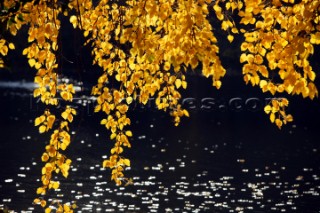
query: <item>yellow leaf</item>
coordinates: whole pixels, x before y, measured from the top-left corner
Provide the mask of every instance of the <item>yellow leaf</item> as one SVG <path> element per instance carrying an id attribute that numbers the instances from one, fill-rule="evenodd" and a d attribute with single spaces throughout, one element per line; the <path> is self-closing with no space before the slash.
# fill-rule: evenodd
<path id="1" fill-rule="evenodd" d="M 0 45 L 0 54 L 4 55 L 3 56 L 7 55 L 8 51 L 8 47 L 5 45 L 1 47 Z"/>
<path id="2" fill-rule="evenodd" d="M 74 115 L 78 114 L 77 113 L 75 109 L 71 108 L 71 113 Z"/>
<path id="3" fill-rule="evenodd" d="M 71 93 L 64 91 L 63 90 L 60 94 L 63 99 L 67 101 L 72 99 L 72 97 Z"/>
<path id="4" fill-rule="evenodd" d="M 39 62 L 35 63 L 35 67 L 36 69 L 40 69 L 41 67 L 41 63 L 37 63 Z"/>
<path id="5" fill-rule="evenodd" d="M 128 131 L 125 132 L 125 133 L 128 137 L 132 137 L 132 132 L 128 130 Z"/>
<path id="6" fill-rule="evenodd" d="M 282 121 L 280 119 L 276 119 L 275 122 L 279 129 L 281 129 L 282 125 Z"/>
<path id="7" fill-rule="evenodd" d="M 73 117 L 72 114 L 69 114 L 67 118 L 70 123 L 73 121 Z"/>
<path id="8" fill-rule="evenodd" d="M 170 69 L 171 66 L 169 62 L 165 62 L 163 67 L 165 71 L 171 70 Z"/>
<path id="9" fill-rule="evenodd" d="M 51 213 L 51 210 L 53 210 L 49 207 L 48 206 L 45 210 L 45 213 Z"/>
<path id="10" fill-rule="evenodd" d="M 66 120 L 68 118 L 69 114 L 69 112 L 68 114 L 65 110 L 64 113 L 63 111 L 61 115 L 63 118 L 64 119 Z"/>
<path id="11" fill-rule="evenodd" d="M 293 116 L 290 114 L 286 116 L 285 120 L 288 122 L 292 122 L 293 120 Z"/>
<path id="12" fill-rule="evenodd" d="M 266 105 L 264 108 L 265 113 L 268 114 L 270 113 L 272 109 L 270 105 Z"/>
<path id="13" fill-rule="evenodd" d="M 231 29 L 232 33 L 239 33 L 238 29 L 234 27 Z"/>
<path id="14" fill-rule="evenodd" d="M 77 17 L 74 15 L 73 14 L 70 18 L 70 21 L 75 29 L 77 26 Z"/>
<path id="15" fill-rule="evenodd" d="M 107 123 L 107 119 L 102 119 L 100 123 L 101 125 L 105 125 Z"/>
<path id="16" fill-rule="evenodd" d="M 28 60 L 28 62 L 31 68 L 32 67 L 34 66 L 36 62 L 35 59 L 32 58 Z"/>
<path id="17" fill-rule="evenodd" d="M 187 117 L 189 117 L 189 113 L 185 108 L 183 111 L 183 114 Z"/>
<path id="18" fill-rule="evenodd" d="M 259 86 L 260 84 L 260 88 L 262 88 L 267 85 L 267 81 L 265 80 L 261 80 Z"/>
<path id="19" fill-rule="evenodd" d="M 62 150 L 66 150 L 67 146 L 65 143 L 61 143 L 60 146 L 60 147 Z"/>
<path id="20" fill-rule="evenodd" d="M 116 133 L 112 133 L 110 136 L 111 141 L 112 140 L 117 136 Z"/>
<path id="21" fill-rule="evenodd" d="M 187 87 L 187 82 L 186 81 L 182 81 L 182 86 L 185 90 Z"/>
<path id="22" fill-rule="evenodd" d="M 33 202 L 35 204 L 39 204 L 40 203 L 40 199 L 39 198 L 35 198 Z"/>
<path id="23" fill-rule="evenodd" d="M 52 42 L 52 48 L 55 52 L 56 51 L 58 50 L 58 46 L 56 42 Z"/>
<path id="24" fill-rule="evenodd" d="M 13 50 L 14 48 L 15 50 L 15 45 L 13 43 L 9 43 L 9 48 Z"/>
<path id="25" fill-rule="evenodd" d="M 52 183 L 52 188 L 54 189 L 58 189 L 60 185 L 60 183 L 56 181 Z"/>
<path id="26" fill-rule="evenodd" d="M 222 84 L 223 83 L 219 80 L 215 80 L 213 83 L 213 87 L 214 85 L 217 89 L 221 89 L 220 88 Z"/>
<path id="27" fill-rule="evenodd" d="M 37 188 L 36 194 L 37 193 L 38 194 L 42 194 L 42 195 L 46 194 L 46 192 L 45 188 L 41 187 Z"/>
<path id="28" fill-rule="evenodd" d="M 35 121 L 35 126 L 37 126 L 44 122 L 45 118 L 45 116 L 43 115 L 41 116 L 36 118 Z"/>
<path id="29" fill-rule="evenodd" d="M 228 39 L 230 43 L 234 40 L 234 36 L 232 35 L 228 35 L 227 38 Z"/>
<path id="30" fill-rule="evenodd" d="M 242 53 L 240 57 L 240 63 L 243 63 L 248 60 L 248 58 L 246 54 L 244 53 Z"/>
<path id="31" fill-rule="evenodd" d="M 43 153 L 42 157 L 41 158 L 42 161 L 45 162 L 49 160 L 49 155 L 47 153 Z"/>
<path id="32" fill-rule="evenodd" d="M 222 21 L 221 25 L 221 29 L 222 29 L 226 31 L 229 27 L 228 23 L 226 22 L 228 21 Z"/>
<path id="33" fill-rule="evenodd" d="M 175 81 L 175 85 L 178 90 L 181 86 L 182 84 L 182 83 L 181 79 L 176 79 Z"/>
<path id="34" fill-rule="evenodd" d="M 29 51 L 29 50 L 30 49 L 26 48 L 24 49 L 22 54 L 25 55 L 27 55 Z"/>
<path id="35" fill-rule="evenodd" d="M 72 204 L 71 208 L 74 209 L 78 208 L 77 207 L 77 205 L 76 204 Z"/>
<path id="36" fill-rule="evenodd" d="M 46 130 L 46 126 L 45 125 L 41 125 L 39 128 L 39 132 L 42 133 L 44 133 Z"/>
<path id="37" fill-rule="evenodd" d="M 314 71 L 309 71 L 308 74 L 309 79 L 312 81 L 314 81 L 316 77 L 316 75 Z"/>
<path id="38" fill-rule="evenodd" d="M 52 128 L 53 124 L 55 120 L 55 116 L 53 115 L 51 115 L 47 117 L 47 124 L 48 128 Z"/>
<path id="39" fill-rule="evenodd" d="M 41 200 L 40 205 L 43 207 L 47 206 L 46 205 L 46 201 L 45 200 Z"/>
<path id="40" fill-rule="evenodd" d="M 276 114 L 272 113 L 270 115 L 270 120 L 273 124 L 275 120 L 275 115 Z"/>
<path id="41" fill-rule="evenodd" d="M 318 32 L 314 34 L 311 34 L 310 42 L 313 44 L 320 44 L 320 32 Z"/>
<path id="42" fill-rule="evenodd" d="M 133 100 L 133 98 L 131 97 L 127 97 L 126 100 L 127 104 L 131 104 Z"/>
<path id="43" fill-rule="evenodd" d="M 111 161 L 109 160 L 104 160 L 103 163 L 103 168 L 111 168 L 112 166 L 111 165 Z"/>

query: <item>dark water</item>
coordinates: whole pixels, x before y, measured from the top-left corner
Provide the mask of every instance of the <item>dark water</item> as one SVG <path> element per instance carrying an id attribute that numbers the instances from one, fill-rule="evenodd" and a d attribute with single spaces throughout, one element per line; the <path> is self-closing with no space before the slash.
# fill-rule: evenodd
<path id="1" fill-rule="evenodd" d="M 183 120 L 179 127 L 175 128 L 169 115 L 154 110 L 137 108 L 131 111 L 133 134 L 132 149 L 124 151 L 131 160 L 132 168 L 126 171 L 127 176 L 132 177 L 135 184 L 125 187 L 117 187 L 110 180 L 110 171 L 101 168 L 102 161 L 109 155 L 110 143 L 108 134 L 99 124 L 100 114 L 94 115 L 88 112 L 92 107 L 90 102 L 81 102 L 78 106 L 78 115 L 72 128 L 72 141 L 67 154 L 73 161 L 72 168 L 68 179 L 58 178 L 61 182 L 61 190 L 49 194 L 65 202 L 76 201 L 78 207 L 77 212 L 320 212 L 320 142 L 319 138 L 320 114 L 319 99 L 312 103 L 308 100 L 296 99 L 291 103 L 291 109 L 295 116 L 295 122 L 285 127 L 280 131 L 268 121 L 261 108 L 254 110 L 244 104 L 242 108 L 235 109 L 233 105 L 229 105 L 230 99 L 240 97 L 243 101 L 256 96 L 263 101 L 266 97 L 259 97 L 242 89 L 222 90 L 220 94 L 213 90 L 202 89 L 201 92 L 190 91 L 186 94 L 199 102 L 200 98 L 207 97 L 214 98 L 219 104 L 210 109 L 204 110 L 198 106 L 190 110 L 191 118 Z M 27 90 L 6 87 L 1 89 L 0 135 L 0 207 L 4 205 L 17 212 L 41 212 L 41 208 L 32 205 L 36 189 L 40 184 L 39 180 L 42 166 L 40 158 L 49 135 L 39 135 L 33 124 L 33 119 L 41 113 Z"/>

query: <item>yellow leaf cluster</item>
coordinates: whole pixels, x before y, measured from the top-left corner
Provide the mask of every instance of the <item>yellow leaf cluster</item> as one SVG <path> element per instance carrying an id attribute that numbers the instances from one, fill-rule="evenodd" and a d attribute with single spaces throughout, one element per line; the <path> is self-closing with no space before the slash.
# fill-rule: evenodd
<path id="1" fill-rule="evenodd" d="M 293 118 L 291 114 L 286 114 L 285 109 L 288 105 L 289 103 L 287 99 L 285 98 L 281 98 L 279 99 L 272 99 L 271 102 L 264 107 L 264 110 L 266 114 L 270 114 L 270 116 L 269 117 L 271 122 L 276 124 L 279 129 L 281 129 L 282 125 L 293 121 Z"/>
<path id="2" fill-rule="evenodd" d="M 40 116 L 35 119 L 35 126 L 39 126 L 39 132 L 42 133 L 46 132 L 52 128 L 55 120 L 55 115 L 52 115 L 49 110 L 45 110 L 44 114 Z"/>
<path id="3" fill-rule="evenodd" d="M 270 4 L 266 4 L 261 1 L 252 1 L 248 0 L 239 12 L 241 19 L 241 23 L 248 26 L 253 26 L 252 30 L 243 30 L 245 39 L 241 46 L 242 53 L 239 61 L 244 64 L 242 71 L 246 83 L 250 83 L 254 86 L 259 85 L 263 92 L 269 92 L 273 95 L 285 92 L 292 95 L 299 94 L 305 98 L 308 97 L 312 99 L 318 95 L 318 91 L 314 83 L 316 75 L 309 62 L 309 58 L 314 52 L 314 45 L 319 44 L 319 40 L 320 36 L 319 31 L 319 16 L 318 9 L 320 5 L 320 1 L 303 1 L 292 4 L 284 4 L 280 1 L 274 1 Z M 279 128 L 292 118 L 282 120 L 271 113 L 270 118 L 271 122 L 275 122 Z M 279 78 L 274 79 L 270 78 L 270 72 L 273 72 L 272 76 L 276 74 Z M 284 118 L 287 116 L 282 113 L 280 117 Z"/>
<path id="4" fill-rule="evenodd" d="M 4 39 L 1 38 L 0 41 L 0 68 L 3 68 L 4 67 L 4 63 L 2 57 L 7 55 L 9 49 L 13 50 L 14 48 L 15 50 L 15 47 L 13 43 L 9 43 Z"/>
<path id="5" fill-rule="evenodd" d="M 73 120 L 73 116 L 76 115 L 76 110 L 73 108 L 69 106 L 67 106 L 65 110 L 65 112 L 64 110 L 61 114 L 61 117 L 65 120 L 67 120 L 71 123 Z"/>

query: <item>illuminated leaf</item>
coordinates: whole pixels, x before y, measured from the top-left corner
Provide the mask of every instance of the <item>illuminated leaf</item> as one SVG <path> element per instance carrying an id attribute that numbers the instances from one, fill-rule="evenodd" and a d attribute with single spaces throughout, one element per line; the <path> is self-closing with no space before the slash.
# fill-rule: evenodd
<path id="1" fill-rule="evenodd" d="M 187 82 L 186 81 L 182 81 L 182 86 L 185 90 L 187 87 Z"/>
<path id="2" fill-rule="evenodd" d="M 41 159 L 43 162 L 47 162 L 49 159 L 49 155 L 47 153 L 43 153 L 43 154 L 41 158 Z"/>
<path id="3" fill-rule="evenodd" d="M 125 165 L 130 167 L 130 160 L 128 159 L 124 159 L 123 162 Z"/>
<path id="4" fill-rule="evenodd" d="M 228 35 L 227 38 L 230 43 L 234 40 L 234 36 L 232 35 Z"/>
<path id="5" fill-rule="evenodd" d="M 130 131 L 126 131 L 125 133 L 128 137 L 132 137 L 132 132 Z"/>
<path id="6" fill-rule="evenodd" d="M 275 115 L 276 114 L 272 113 L 270 115 L 270 120 L 273 124 L 275 120 Z"/>
<path id="7" fill-rule="evenodd" d="M 276 119 L 275 122 L 279 129 L 281 129 L 283 123 L 280 119 Z"/>
<path id="8" fill-rule="evenodd" d="M 55 180 L 52 184 L 52 188 L 54 189 L 58 189 L 60 185 L 60 183 L 56 181 Z"/>
<path id="9" fill-rule="evenodd" d="M 45 125 L 41 125 L 39 128 L 39 132 L 42 133 L 44 133 L 46 130 L 46 126 Z"/>
<path id="10" fill-rule="evenodd" d="M 28 62 L 31 68 L 32 67 L 36 64 L 36 63 L 35 59 L 31 58 L 33 59 L 29 59 Z"/>
<path id="11" fill-rule="evenodd" d="M 77 27 L 77 17 L 74 15 L 70 17 L 70 23 L 72 23 L 74 29 L 75 28 Z"/>
<path id="12" fill-rule="evenodd" d="M 176 79 L 175 81 L 175 85 L 178 90 L 181 86 L 182 84 L 182 83 L 181 79 Z"/>
<path id="13" fill-rule="evenodd" d="M 271 112 L 272 108 L 270 105 L 266 105 L 264 108 L 265 113 L 268 114 Z"/>
<path id="14" fill-rule="evenodd" d="M 13 43 L 9 43 L 9 47 L 11 50 L 15 49 L 15 45 Z"/>
<path id="15" fill-rule="evenodd" d="M 43 207 L 47 206 L 46 205 L 46 201 L 45 200 L 41 200 L 40 205 Z"/>
<path id="16" fill-rule="evenodd" d="M 41 200 L 39 198 L 35 198 L 33 201 L 34 204 L 39 204 Z"/>
<path id="17" fill-rule="evenodd" d="M 69 115 L 69 113 L 65 111 L 64 111 L 61 115 L 63 119 L 67 120 L 67 119 Z"/>
<path id="18" fill-rule="evenodd" d="M 316 32 L 315 34 L 311 34 L 311 37 L 310 42 L 314 44 L 318 44 L 316 45 L 320 44 L 320 32 Z"/>
<path id="19" fill-rule="evenodd" d="M 45 120 L 45 116 L 43 115 L 41 116 L 36 118 L 35 121 L 35 126 L 37 126 L 44 122 Z"/>
<path id="20" fill-rule="evenodd" d="M 133 100 L 133 98 L 131 97 L 127 97 L 126 99 L 126 103 L 129 104 L 131 104 Z"/>
<path id="21" fill-rule="evenodd" d="M 115 137 L 116 139 L 117 134 L 116 133 L 112 133 L 110 136 L 110 138 L 112 141 Z"/>

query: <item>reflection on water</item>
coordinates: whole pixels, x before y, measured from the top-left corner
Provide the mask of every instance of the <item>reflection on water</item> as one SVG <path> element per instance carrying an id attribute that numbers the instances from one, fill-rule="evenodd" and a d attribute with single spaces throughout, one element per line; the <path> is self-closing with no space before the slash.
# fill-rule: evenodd
<path id="1" fill-rule="evenodd" d="M 73 139 L 67 155 L 74 160 L 68 179 L 56 178 L 61 181 L 61 188 L 49 196 L 62 201 L 76 201 L 78 207 L 77 212 L 320 212 L 319 200 L 320 184 L 319 151 L 320 147 L 315 125 L 301 127 L 296 124 L 281 131 L 258 117 L 254 119 L 245 119 L 247 115 L 229 114 L 218 115 L 206 112 L 193 115 L 179 127 L 174 127 L 165 114 L 141 112 L 132 115 L 136 123 L 132 125 L 134 136 L 132 149 L 125 152 L 132 161 L 132 168 L 127 169 L 126 174 L 133 178 L 133 184 L 126 187 L 117 187 L 110 180 L 110 171 L 101 168 L 101 162 L 108 157 L 110 145 L 108 134 L 99 124 L 99 116 L 85 116 L 85 109 L 79 108 L 78 123 L 74 124 L 72 132 Z M 0 97 L 6 104 L 2 106 L 1 123 L 0 164 L 2 170 L 0 177 L 0 207 L 7 206 L 17 212 L 40 212 L 39 207 L 31 205 L 36 189 L 40 184 L 40 170 L 42 165 L 40 158 L 46 136 L 38 135 L 37 129 L 33 127 L 33 118 L 41 112 L 27 110 L 29 96 L 12 97 L 12 93 Z"/>

